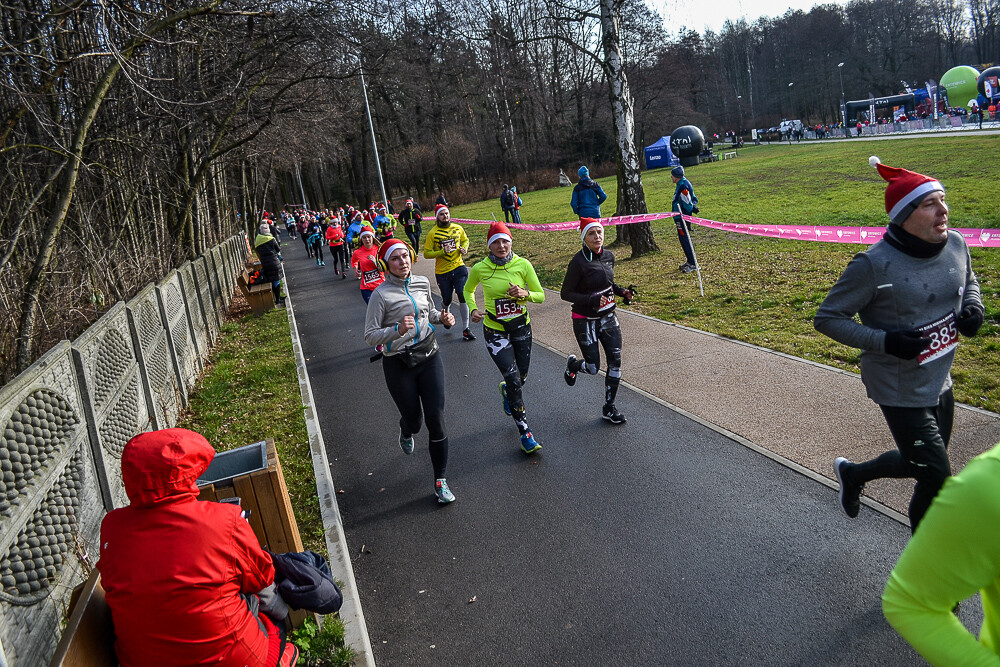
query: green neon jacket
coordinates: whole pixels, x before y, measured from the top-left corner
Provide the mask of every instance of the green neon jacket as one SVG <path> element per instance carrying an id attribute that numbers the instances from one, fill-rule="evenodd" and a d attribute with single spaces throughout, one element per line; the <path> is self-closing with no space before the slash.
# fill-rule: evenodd
<path id="1" fill-rule="evenodd" d="M 975 458 L 957 475 L 948 479 L 933 502 L 891 574 L 882 597 L 884 614 L 891 625 L 932 665 L 1000 665 L 1000 512 L 1000 448 L 999 444 L 989 451 Z M 956 603 L 981 592 L 983 621 L 978 642 L 951 611 Z"/>
<path id="2" fill-rule="evenodd" d="M 496 265 L 488 257 L 475 264 L 472 268 L 464 289 L 465 299 L 471 309 L 479 309 L 475 294 L 477 286 L 481 283 L 483 288 L 486 312 L 502 319 L 518 319 L 522 314 L 527 315 L 526 302 L 543 303 L 545 296 L 532 264 L 527 260 L 515 254 L 506 265 Z M 511 284 L 527 289 L 529 293 L 527 297 L 515 301 L 505 295 Z M 494 330 L 503 331 L 503 325 L 487 315 L 483 321 L 485 326 Z M 498 305 L 502 311 L 498 317 Z M 530 315 L 525 321 L 530 323 Z"/>

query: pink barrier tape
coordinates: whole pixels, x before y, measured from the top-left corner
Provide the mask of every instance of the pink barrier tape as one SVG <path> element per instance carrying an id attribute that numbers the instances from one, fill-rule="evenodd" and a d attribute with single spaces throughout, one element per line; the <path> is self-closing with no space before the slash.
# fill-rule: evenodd
<path id="1" fill-rule="evenodd" d="M 722 222 L 685 215 L 684 219 L 691 223 L 718 230 L 764 237 L 809 241 L 857 244 L 872 244 L 881 239 L 886 227 L 811 226 L 807 225 L 758 225 Z M 966 228 L 952 228 L 962 234 L 968 247 L 1000 248 L 1000 229 Z M 640 215 L 601 218 L 602 225 L 608 226 L 628 224 L 675 217 L 674 213 L 652 213 Z M 508 228 L 540 231 L 579 230 L 579 221 L 539 224 L 509 223 Z M 456 223 L 486 225 L 493 221 L 462 219 L 452 219 Z"/>

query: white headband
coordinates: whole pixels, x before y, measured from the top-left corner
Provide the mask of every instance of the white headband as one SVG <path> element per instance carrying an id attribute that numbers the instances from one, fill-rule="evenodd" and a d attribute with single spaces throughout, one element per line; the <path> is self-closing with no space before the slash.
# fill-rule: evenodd
<path id="1" fill-rule="evenodd" d="M 585 238 L 588 231 L 593 227 L 603 227 L 599 220 L 594 221 L 589 223 L 581 230 L 581 241 Z"/>

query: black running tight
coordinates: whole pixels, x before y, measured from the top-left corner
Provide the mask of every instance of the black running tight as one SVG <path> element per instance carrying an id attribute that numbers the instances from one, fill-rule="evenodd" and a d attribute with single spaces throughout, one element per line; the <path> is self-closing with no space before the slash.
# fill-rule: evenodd
<path id="1" fill-rule="evenodd" d="M 412 369 L 396 356 L 384 356 L 382 364 L 388 390 L 401 415 L 400 426 L 403 436 L 411 436 L 420 432 L 422 411 L 429 435 L 429 447 L 435 479 L 445 478 L 448 455 L 448 440 L 444 423 L 445 384 L 443 363 L 439 352 Z"/>
<path id="2" fill-rule="evenodd" d="M 597 375 L 600 367 L 600 352 L 599 345 L 604 349 L 608 367 L 605 380 L 605 403 L 610 406 L 614 404 L 621 377 L 621 360 L 622 338 L 618 320 L 613 312 L 599 318 L 587 319 L 573 319 L 572 323 L 575 335 L 584 358 L 577 360 L 577 367 L 570 370 L 577 372 L 584 372 L 591 375 Z"/>
<path id="3" fill-rule="evenodd" d="M 522 435 L 529 431 L 526 421 L 522 390 L 529 369 L 532 340 L 531 324 L 525 324 L 510 332 L 500 331 L 484 326 L 484 338 L 489 354 L 500 371 L 506 384 L 506 393 L 511 413 Z"/>

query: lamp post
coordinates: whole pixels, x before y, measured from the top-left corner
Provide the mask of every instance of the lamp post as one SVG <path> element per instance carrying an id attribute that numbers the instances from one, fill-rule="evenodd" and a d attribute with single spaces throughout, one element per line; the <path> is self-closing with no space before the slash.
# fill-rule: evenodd
<path id="1" fill-rule="evenodd" d="M 842 75 L 842 69 L 846 62 L 840 62 L 838 65 L 838 72 L 840 80 L 841 94 L 841 105 L 842 121 L 845 128 L 846 128 L 846 100 L 844 90 Z"/>
<path id="2" fill-rule="evenodd" d="M 377 146 L 375 133 L 374 129 L 363 71 L 360 57 L 356 55 L 359 65 L 359 71 L 370 129 L 373 148 L 382 197 L 382 203 L 388 206 L 388 200 L 386 194 Z"/>
<path id="3" fill-rule="evenodd" d="M 737 94 L 736 98 L 738 107 L 739 120 L 738 129 L 738 137 L 742 135 L 742 103 L 741 105 L 742 96 Z"/>
<path id="4" fill-rule="evenodd" d="M 789 115 L 795 115 L 791 112 L 793 111 L 792 98 L 792 89 L 794 85 L 794 82 L 789 82 L 787 86 L 788 100 L 788 109 Z"/>

